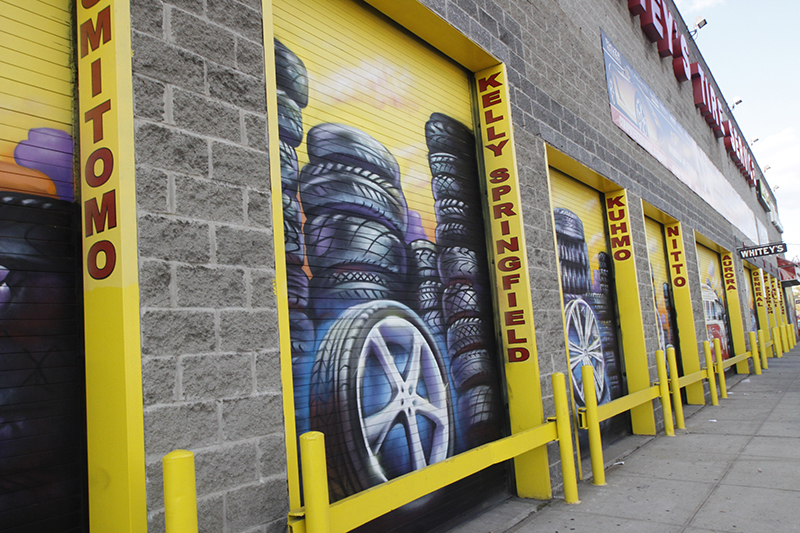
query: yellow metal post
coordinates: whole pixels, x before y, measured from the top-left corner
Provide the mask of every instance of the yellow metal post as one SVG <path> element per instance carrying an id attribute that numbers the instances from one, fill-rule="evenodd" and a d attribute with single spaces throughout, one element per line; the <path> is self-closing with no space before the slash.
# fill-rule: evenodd
<path id="1" fill-rule="evenodd" d="M 720 339 L 716 338 L 714 340 L 714 348 L 716 356 L 716 367 L 719 381 L 720 391 L 720 396 L 723 398 L 728 398 L 727 392 L 725 374 L 722 358 L 722 354 L 721 345 Z"/>
<path id="2" fill-rule="evenodd" d="M 681 393 L 678 381 L 679 376 L 674 347 L 670 346 L 667 349 L 667 359 L 670 370 L 670 379 L 669 381 L 672 394 L 673 407 L 675 414 L 675 424 L 678 429 L 685 429 L 685 424 L 682 405 Z"/>
<path id="3" fill-rule="evenodd" d="M 594 380 L 594 368 L 590 365 L 584 365 L 581 370 L 582 374 L 585 407 L 586 409 L 586 420 L 588 432 L 590 453 L 590 459 L 592 468 L 594 485 L 605 485 L 604 462 L 601 437 L 597 407 L 597 401 Z"/>
<path id="4" fill-rule="evenodd" d="M 305 512 L 306 531 L 313 533 L 330 533 L 330 509 L 324 436 L 322 432 L 311 431 L 300 436 L 300 452 Z"/>
<path id="5" fill-rule="evenodd" d="M 782 343 L 778 327 L 776 326 L 772 328 L 773 336 L 773 346 L 775 350 L 775 357 L 781 358 L 783 355 Z"/>
<path id="6" fill-rule="evenodd" d="M 706 369 L 707 379 L 709 386 L 712 404 L 714 406 L 718 406 L 719 404 L 716 381 L 714 374 L 714 367 L 711 354 L 710 343 L 707 341 L 703 341 L 704 354 L 706 365 Z"/>
<path id="7" fill-rule="evenodd" d="M 756 340 L 756 333 L 752 331 L 748 333 L 751 350 L 751 357 L 753 362 L 754 372 L 757 375 L 761 375 L 762 371 L 761 367 L 757 341 Z"/>
<path id="8" fill-rule="evenodd" d="M 762 369 L 766 370 L 768 367 L 767 350 L 764 332 L 764 330 L 759 328 L 758 333 L 758 344 L 760 353 L 761 363 Z"/>
<path id="9" fill-rule="evenodd" d="M 667 372 L 664 358 L 665 356 L 663 350 L 656 350 L 656 361 L 659 384 L 660 397 L 664 422 L 665 435 L 669 436 L 674 436 L 674 429 L 669 389 Z"/>
<path id="10" fill-rule="evenodd" d="M 797 337 L 796 332 L 794 326 L 791 328 L 791 332 L 794 345 L 796 346 L 797 342 Z"/>
<path id="11" fill-rule="evenodd" d="M 791 348 L 788 341 L 788 336 L 787 327 L 784 323 L 784 325 L 780 326 L 781 334 L 782 344 L 784 348 L 784 351 L 788 351 Z"/>
<path id="12" fill-rule="evenodd" d="M 198 533 L 197 503 L 194 456 L 193 452 L 186 450 L 174 450 L 162 458 L 164 494 L 165 516 L 165 527 L 166 533 Z"/>
<path id="13" fill-rule="evenodd" d="M 576 474 L 573 454 L 572 437 L 569 409 L 569 402 L 566 390 L 565 377 L 563 373 L 554 373 L 551 377 L 553 389 L 556 419 L 563 483 L 565 502 L 569 504 L 579 503 Z"/>

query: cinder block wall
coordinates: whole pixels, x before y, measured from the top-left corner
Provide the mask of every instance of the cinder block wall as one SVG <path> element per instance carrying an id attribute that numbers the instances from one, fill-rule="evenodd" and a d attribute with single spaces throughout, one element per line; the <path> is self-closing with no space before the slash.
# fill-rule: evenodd
<path id="1" fill-rule="evenodd" d="M 288 508 L 276 306 L 273 290 L 274 265 L 268 168 L 261 0 L 132 0 L 133 73 L 138 203 L 145 439 L 149 531 L 164 531 L 161 456 L 176 448 L 190 448 L 196 455 L 200 531 L 214 532 L 284 531 Z"/>

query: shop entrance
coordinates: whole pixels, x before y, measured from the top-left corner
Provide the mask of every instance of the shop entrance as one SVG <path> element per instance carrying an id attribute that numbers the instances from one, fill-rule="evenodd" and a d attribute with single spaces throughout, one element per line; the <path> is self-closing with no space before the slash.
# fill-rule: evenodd
<path id="1" fill-rule="evenodd" d="M 4 531 L 70 532 L 86 530 L 87 491 L 84 357 L 82 351 L 78 239 L 79 217 L 74 203 L 72 118 L 74 99 L 72 72 L 72 1 L 35 2 L 12 0 L 0 8 L 0 26 L 4 31 L 0 46 L 0 244 L 0 525 Z"/>
<path id="2" fill-rule="evenodd" d="M 331 499 L 335 501 L 498 438 L 504 434 L 506 424 L 494 327 L 470 83 L 471 74 L 367 6 L 347 0 L 275 3 L 274 13 L 283 208 L 291 337 L 294 416 L 296 435 L 313 430 L 325 433 Z M 364 531 L 429 530 L 455 516 L 507 493 L 507 478 L 503 465 L 478 474 L 364 526 Z M 290 483 L 300 483 L 297 472 L 290 472 Z"/>
<path id="3" fill-rule="evenodd" d="M 573 395 L 578 408 L 584 406 L 581 366 L 589 364 L 594 367 L 596 392 L 598 405 L 606 403 L 625 394 L 625 385 L 622 375 L 621 349 L 618 340 L 618 321 L 616 308 L 614 282 L 603 205 L 599 192 L 552 168 L 550 172 L 553 210 L 559 261 Z M 626 413 L 600 425 L 606 436 L 604 444 L 630 433 L 630 424 Z"/>
<path id="4" fill-rule="evenodd" d="M 722 354 L 722 359 L 728 359 L 733 352 L 732 350 L 725 292 L 722 277 L 722 269 L 719 254 L 698 243 L 697 248 L 703 306 L 706 325 L 707 339 L 713 344 L 714 339 L 720 339 Z M 711 352 L 715 358 L 716 353 Z"/>

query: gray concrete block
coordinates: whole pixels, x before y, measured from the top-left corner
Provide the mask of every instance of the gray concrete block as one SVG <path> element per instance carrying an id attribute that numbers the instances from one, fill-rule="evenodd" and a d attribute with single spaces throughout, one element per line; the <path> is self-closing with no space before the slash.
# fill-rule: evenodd
<path id="1" fill-rule="evenodd" d="M 175 405 L 159 406 L 146 409 L 144 413 L 145 453 L 149 456 L 165 454 L 177 449 L 206 446 L 218 442 L 219 427 L 215 401 Z"/>
<path id="2" fill-rule="evenodd" d="M 221 310 L 220 315 L 220 324 L 219 329 L 220 347 L 221 351 L 232 351 L 274 349 L 278 348 L 277 310 L 260 310 L 256 311 L 240 310 Z"/>
<path id="3" fill-rule="evenodd" d="M 248 220 L 251 225 L 259 227 L 268 228 L 272 228 L 271 194 L 267 192 L 252 191 L 248 191 L 247 214 Z"/>
<path id="4" fill-rule="evenodd" d="M 207 0 L 207 14 L 209 19 L 255 42 L 263 41 L 262 24 L 262 13 L 259 5 L 254 9 L 234 0 Z"/>
<path id="5" fill-rule="evenodd" d="M 182 307 L 205 307 L 209 308 L 244 307 L 246 302 L 246 291 L 244 271 L 240 269 L 231 268 L 179 265 L 176 270 L 177 304 Z"/>
<path id="6" fill-rule="evenodd" d="M 212 221 L 232 223 L 242 223 L 244 219 L 244 191 L 239 187 L 234 187 L 204 179 L 197 179 L 190 177 L 181 176 L 175 178 L 175 214 Z"/>
<path id="7" fill-rule="evenodd" d="M 267 153 L 225 143 L 215 142 L 212 145 L 212 177 L 217 180 L 248 186 L 264 190 L 269 190 L 269 162 Z"/>
<path id="8" fill-rule="evenodd" d="M 192 174 L 206 175 L 208 171 L 208 146 L 206 140 L 196 136 L 187 134 L 161 125 L 150 123 L 138 123 L 135 128 L 135 142 L 137 163 Z"/>
<path id="9" fill-rule="evenodd" d="M 202 450 L 195 452 L 196 482 L 198 496 L 233 488 L 258 481 L 258 472 L 257 449 L 255 442 L 245 442 Z"/>
<path id="10" fill-rule="evenodd" d="M 155 512 L 150 512 L 148 515 L 148 522 L 147 529 L 148 533 L 165 533 L 165 515 L 163 509 Z"/>
<path id="11" fill-rule="evenodd" d="M 170 290 L 171 276 L 170 266 L 166 263 L 162 261 L 148 261 L 142 260 L 139 266 L 140 304 L 143 308 L 152 307 L 169 307 L 171 300 Z"/>
<path id="12" fill-rule="evenodd" d="M 266 104 L 266 90 L 263 77 L 252 76 L 221 66 L 209 64 L 207 74 L 209 94 L 214 97 L 254 112 L 263 112 Z"/>
<path id="13" fill-rule="evenodd" d="M 163 477 L 163 467 L 161 458 L 156 458 L 146 464 L 146 484 L 147 506 L 151 510 L 164 508 Z"/>
<path id="14" fill-rule="evenodd" d="M 213 24 L 180 10 L 172 10 L 170 21 L 170 31 L 173 42 L 177 45 L 212 61 L 229 66 L 235 66 L 235 38 L 232 32 L 215 24 Z"/>
<path id="15" fill-rule="evenodd" d="M 203 13 L 204 5 L 204 0 L 169 0 L 169 4 L 181 9 L 200 15 Z"/>
<path id="16" fill-rule="evenodd" d="M 156 213 L 168 213 L 169 209 L 168 192 L 168 176 L 165 172 L 149 167 L 140 165 L 136 167 L 136 180 L 137 206 L 140 211 Z"/>
<path id="17" fill-rule="evenodd" d="M 264 60 L 264 48 L 260 41 L 254 42 L 241 38 L 236 38 L 236 65 L 239 70 L 252 76 L 259 78 L 264 78 L 265 67 Z M 268 49 L 272 52 L 272 46 Z"/>
<path id="18" fill-rule="evenodd" d="M 204 136 L 220 138 L 236 142 L 241 140 L 241 132 L 239 110 L 231 105 L 227 105 L 202 95 L 176 89 L 173 93 L 173 119 L 176 126 Z"/>
<path id="19" fill-rule="evenodd" d="M 224 531 L 224 496 L 220 495 L 214 495 L 206 498 L 198 498 L 198 533 L 219 533 Z"/>
<path id="20" fill-rule="evenodd" d="M 247 146 L 263 151 L 267 151 L 267 125 L 266 120 L 263 116 L 250 114 L 245 114 L 245 122 L 246 142 Z"/>
<path id="21" fill-rule="evenodd" d="M 182 394 L 183 399 L 188 400 L 218 399 L 251 393 L 253 386 L 252 368 L 253 354 L 211 354 L 211 355 L 185 356 L 180 359 Z"/>
<path id="22" fill-rule="evenodd" d="M 287 468 L 286 461 L 286 452 L 284 436 L 282 432 L 261 438 L 258 442 L 259 464 L 259 472 L 261 477 L 285 476 Z"/>
<path id="23" fill-rule="evenodd" d="M 202 223 L 171 219 L 149 215 L 140 216 L 138 221 L 139 235 L 139 253 L 142 258 L 156 258 L 169 261 L 181 261 L 191 263 L 207 263 L 210 257 L 210 238 L 208 226 Z"/>
<path id="24" fill-rule="evenodd" d="M 132 32 L 132 45 L 134 54 L 132 60 L 132 69 L 134 74 L 142 74 L 152 78 L 192 90 L 203 91 L 205 82 L 204 71 L 204 63 L 201 57 L 174 46 L 168 44 L 163 41 L 148 35 L 136 31 Z"/>
<path id="25" fill-rule="evenodd" d="M 145 357 L 142 362 L 142 371 L 143 401 L 145 406 L 148 406 L 161 403 L 172 403 L 177 397 L 177 362 L 175 357 Z"/>
<path id="26" fill-rule="evenodd" d="M 286 531 L 288 527 L 287 522 L 287 518 L 283 517 L 273 522 L 269 523 L 265 526 L 265 533 L 282 533 Z"/>
<path id="27" fill-rule="evenodd" d="M 264 307 L 275 307 L 275 298 L 273 282 L 275 278 L 275 274 L 274 270 L 254 270 L 250 271 L 251 283 L 251 306 L 255 308 Z"/>
<path id="28" fill-rule="evenodd" d="M 255 396 L 222 400 L 222 414 L 223 434 L 225 441 L 233 441 L 266 435 L 283 431 L 282 396 L 277 394 L 263 394 Z"/>
<path id="29" fill-rule="evenodd" d="M 162 83 L 142 77 L 134 74 L 132 82 L 133 84 L 133 97 L 134 115 L 139 118 L 146 118 L 157 121 L 163 121 L 165 117 L 165 97 L 166 85 Z"/>
<path id="30" fill-rule="evenodd" d="M 152 355 L 170 355 L 195 354 L 213 351 L 215 345 L 214 322 L 214 313 L 209 311 L 196 311 L 170 310 L 168 311 L 145 311 L 142 316 L 142 353 Z"/>
<path id="31" fill-rule="evenodd" d="M 259 483 L 230 492 L 227 496 L 226 523 L 230 532 L 240 532 L 252 527 L 269 523 L 285 518 L 288 511 L 288 491 L 285 478 L 270 478 Z"/>
<path id="32" fill-rule="evenodd" d="M 260 352 L 256 354 L 256 390 L 259 392 L 280 393 L 282 389 L 280 366 L 280 354 L 276 349 L 264 352 Z"/>
<path id="33" fill-rule="evenodd" d="M 240 265 L 251 267 L 274 267 L 274 257 L 273 253 L 272 232 L 267 230 L 253 230 L 229 226 L 221 226 L 216 229 L 217 262 L 221 264 Z"/>
<path id="34" fill-rule="evenodd" d="M 133 29 L 159 37 L 163 35 L 164 4 L 162 0 L 133 0 L 130 2 L 131 24 Z"/>

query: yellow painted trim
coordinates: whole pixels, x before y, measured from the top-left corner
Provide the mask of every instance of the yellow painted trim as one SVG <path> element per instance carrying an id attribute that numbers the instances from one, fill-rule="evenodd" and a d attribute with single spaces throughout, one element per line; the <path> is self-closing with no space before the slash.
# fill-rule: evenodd
<path id="1" fill-rule="evenodd" d="M 764 270 L 764 283 L 766 298 L 767 312 L 769 316 L 770 332 L 770 336 L 773 342 L 777 344 L 779 340 L 775 338 L 774 332 L 773 328 L 778 325 L 776 313 L 776 307 L 777 303 L 775 300 L 774 287 L 772 282 L 774 278 Z"/>
<path id="2" fill-rule="evenodd" d="M 546 148 L 548 164 L 556 169 L 596 190 L 604 193 L 618 190 L 619 186 L 596 172 L 573 159 L 567 155 L 548 145 Z"/>
<path id="3" fill-rule="evenodd" d="M 758 322 L 759 329 L 767 331 L 767 339 L 769 339 L 769 321 L 767 313 L 766 300 L 766 296 L 762 279 L 762 270 L 757 268 L 752 268 L 749 272 L 751 278 L 751 282 L 753 290 L 753 295 Z"/>
<path id="4" fill-rule="evenodd" d="M 604 205 L 610 241 L 610 250 L 614 268 L 614 274 L 622 348 L 627 378 L 627 386 L 630 394 L 650 388 L 651 384 L 640 298 L 638 278 L 633 247 L 633 229 L 631 225 L 630 206 L 626 190 L 620 189 L 604 194 Z M 652 405 L 639 405 L 631 410 L 631 421 L 634 434 L 655 435 L 656 431 L 654 413 Z"/>
<path id="5" fill-rule="evenodd" d="M 275 163 L 270 165 L 271 200 L 275 263 L 275 281 L 274 286 L 277 303 L 279 335 L 281 378 L 283 397 L 283 406 L 290 509 L 296 509 L 302 505 L 298 446 L 292 368 L 289 308 L 282 194 L 279 138 L 277 93 L 277 82 L 274 49 L 274 25 L 272 0 L 262 0 L 263 18 L 263 29 L 267 112 L 269 160 Z"/>
<path id="6" fill-rule="evenodd" d="M 146 532 L 147 528 L 146 505 L 138 270 L 138 256 L 132 102 L 130 9 L 128 0 L 102 0 L 87 10 L 78 1 L 76 35 L 78 68 L 80 160 L 82 205 L 91 200 L 101 201 L 105 194 L 116 199 L 116 226 L 104 225 L 83 239 L 83 261 L 87 418 L 87 448 L 89 491 L 89 524 L 92 531 Z M 109 40 L 98 39 L 98 47 L 81 57 L 81 25 L 90 20 L 95 21 L 105 9 L 110 9 Z M 106 180 L 86 180 L 87 159 L 99 153 L 113 154 L 113 169 L 100 163 L 94 167 L 95 174 L 110 172 Z M 102 92 L 92 97 L 91 64 L 99 59 L 101 63 Z M 85 114 L 108 100 L 110 108 L 92 121 L 85 118 Z M 96 138 L 93 123 L 101 120 L 103 125 L 103 137 Z M 90 253 L 94 245 L 103 247 L 108 252 Z M 109 263 L 112 248 L 117 256 L 114 263 Z"/>
<path id="7" fill-rule="evenodd" d="M 722 277 L 725 288 L 731 334 L 734 354 L 740 354 L 746 351 L 746 346 L 738 285 L 735 270 L 736 264 L 733 254 L 728 251 L 724 251 L 720 256 L 722 267 Z M 749 373 L 749 366 L 746 360 L 742 360 L 743 362 L 737 366 L 737 373 L 742 374 Z"/>
<path id="8" fill-rule="evenodd" d="M 692 374 L 700 370 L 700 355 L 698 349 L 697 338 L 691 292 L 690 288 L 692 276 L 688 276 L 683 229 L 680 222 L 669 223 L 664 226 L 669 269 L 669 273 L 677 324 L 683 371 L 685 375 Z M 701 405 L 705 403 L 705 398 L 702 383 L 697 383 L 686 387 L 688 404 Z"/>
<path id="9" fill-rule="evenodd" d="M 497 65 L 499 60 L 473 42 L 466 36 L 420 2 L 416 0 L 364 0 L 370 5 L 397 23 L 472 72 L 476 72 Z"/>
<path id="10" fill-rule="evenodd" d="M 485 182 L 490 249 L 489 254 L 494 285 L 495 310 L 501 341 L 508 395 L 508 406 L 512 435 L 543 424 L 544 419 L 527 254 L 513 130 L 511 119 L 511 101 L 505 65 L 498 64 L 475 74 L 476 105 L 480 121 L 480 131 L 475 133 L 482 146 L 483 177 Z M 545 448 L 537 448 L 514 459 L 518 496 L 545 499 L 552 497 L 547 453 Z"/>

